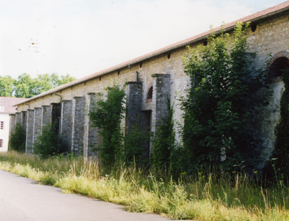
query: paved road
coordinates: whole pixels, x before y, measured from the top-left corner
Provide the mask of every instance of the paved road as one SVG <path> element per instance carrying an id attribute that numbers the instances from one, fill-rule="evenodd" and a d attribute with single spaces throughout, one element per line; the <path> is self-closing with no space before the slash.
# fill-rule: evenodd
<path id="1" fill-rule="evenodd" d="M 140 221 L 146 221 L 169 220 L 158 215 L 151 214 L 133 213 L 123 210 L 121 206 L 115 204 L 109 203 L 75 194 L 65 194 L 61 193 L 61 189 L 55 187 L 44 185 L 39 185 L 33 180 L 26 178 L 1 170 L 0 171 L 0 221 L 23 221 L 27 220 L 31 221 L 38 220 L 42 221 L 47 220 L 52 221 L 56 220 L 61 221 L 65 220 L 74 221 L 84 220 L 87 221 L 93 220 L 112 221 L 120 221 L 124 220 L 129 221 L 135 220 Z"/>

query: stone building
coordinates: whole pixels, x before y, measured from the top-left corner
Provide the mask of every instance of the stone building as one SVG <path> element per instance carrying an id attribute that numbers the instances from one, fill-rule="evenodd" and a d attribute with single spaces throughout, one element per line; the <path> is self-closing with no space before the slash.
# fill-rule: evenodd
<path id="1" fill-rule="evenodd" d="M 177 99 L 189 85 L 189 79 L 184 72 L 181 58 L 187 50 L 186 46 L 195 47 L 200 44 L 204 44 L 211 31 L 208 31 L 155 51 L 82 78 L 48 91 L 17 104 L 18 111 L 15 118 L 26 125 L 26 153 L 32 152 L 33 144 L 41 133 L 41 129 L 48 123 L 55 120 L 59 121 L 59 133 L 64 141 L 69 145 L 69 152 L 83 153 L 86 158 L 91 155 L 90 147 L 101 143 L 102 138 L 97 135 L 97 129 L 90 126 L 87 114 L 94 100 L 98 99 L 97 94 L 103 91 L 105 87 L 110 85 L 112 79 L 117 80 L 121 85 L 127 82 L 126 89 L 127 96 L 126 100 L 127 112 L 123 127 L 129 129 L 134 125 L 136 120 L 134 116 L 142 116 L 145 125 L 155 132 L 159 120 L 166 115 L 167 95 L 174 106 L 174 119 L 182 123 L 182 114 Z M 270 86 L 275 92 L 270 105 L 263 113 L 259 121 L 262 129 L 260 135 L 266 148 L 262 155 L 266 160 L 273 150 L 275 138 L 274 128 L 278 120 L 280 99 L 284 84 L 280 76 L 280 68 L 289 61 L 289 1 L 283 3 L 224 25 L 226 32 L 232 32 L 237 21 L 244 22 L 251 21 L 251 28 L 248 34 L 249 53 L 257 52 L 256 67 L 260 66 L 268 55 L 272 54 L 273 58 L 270 64 L 272 72 Z M 214 32 L 219 33 L 221 29 L 217 27 Z M 20 119 L 26 117 L 25 123 Z M 151 151 L 149 145 L 148 156 Z"/>

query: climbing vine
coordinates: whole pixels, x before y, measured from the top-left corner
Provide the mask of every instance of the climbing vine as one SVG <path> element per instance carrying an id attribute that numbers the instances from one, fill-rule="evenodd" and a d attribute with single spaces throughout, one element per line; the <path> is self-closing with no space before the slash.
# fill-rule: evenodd
<path id="1" fill-rule="evenodd" d="M 152 162 L 153 166 L 157 168 L 165 167 L 169 167 L 172 162 L 172 158 L 174 147 L 175 137 L 174 126 L 173 113 L 173 109 L 170 105 L 170 100 L 168 97 L 168 106 L 167 108 L 169 113 L 167 117 L 163 118 L 162 119 L 158 128 L 157 134 L 154 139 L 153 144 L 152 151 L 153 149 Z"/>
<path id="2" fill-rule="evenodd" d="M 185 124 L 183 130 L 184 155 L 188 156 L 188 170 L 193 171 L 204 165 L 215 164 L 222 165 L 225 170 L 232 170 L 242 162 L 244 166 L 249 167 L 258 162 L 258 153 L 261 148 L 261 143 L 254 138 L 255 130 L 253 122 L 254 109 L 253 104 L 257 106 L 266 105 L 265 94 L 257 93 L 263 88 L 267 88 L 265 80 L 266 68 L 258 69 L 251 65 L 256 54 L 248 54 L 247 34 L 249 27 L 249 23 L 245 24 L 237 23 L 232 36 L 222 31 L 218 37 L 212 33 L 208 39 L 208 46 L 200 46 L 194 49 L 189 48 L 189 51 L 183 59 L 185 72 L 190 78 L 191 86 L 188 90 L 188 95 L 182 99 L 182 109 L 184 113 Z"/>
<path id="3" fill-rule="evenodd" d="M 101 129 L 98 133 L 103 137 L 103 142 L 100 146 L 95 148 L 99 152 L 102 162 L 106 166 L 112 166 L 122 156 L 122 152 L 123 140 L 124 137 L 121 131 L 121 121 L 124 116 L 125 112 L 124 100 L 125 96 L 125 90 L 118 85 L 114 83 L 114 85 L 106 88 L 107 94 L 100 99 L 96 102 L 96 106 L 91 109 L 89 113 L 89 117 L 91 122 L 94 127 Z"/>

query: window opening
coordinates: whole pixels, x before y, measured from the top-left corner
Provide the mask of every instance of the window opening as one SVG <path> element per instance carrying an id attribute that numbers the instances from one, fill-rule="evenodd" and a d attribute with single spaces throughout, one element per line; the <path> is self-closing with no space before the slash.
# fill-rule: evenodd
<path id="1" fill-rule="evenodd" d="M 148 91 L 147 95 L 146 102 L 152 102 L 153 92 L 153 86 L 151 86 Z"/>
<path id="2" fill-rule="evenodd" d="M 4 121 L 1 121 L 0 124 L 0 129 L 4 129 Z"/>
<path id="3" fill-rule="evenodd" d="M 251 24 L 251 31 L 254 32 L 256 31 L 257 25 L 258 24 Z"/>
<path id="4" fill-rule="evenodd" d="M 4 147 L 3 146 L 3 139 L 0 139 L 0 148 Z"/>

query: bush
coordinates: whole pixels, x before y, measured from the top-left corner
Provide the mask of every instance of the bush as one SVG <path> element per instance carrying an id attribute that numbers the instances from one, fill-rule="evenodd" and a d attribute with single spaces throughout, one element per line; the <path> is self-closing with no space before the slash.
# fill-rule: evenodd
<path id="1" fill-rule="evenodd" d="M 25 152 L 26 136 L 26 132 L 24 128 L 22 127 L 20 123 L 16 123 L 16 125 L 13 131 L 10 136 L 9 143 L 9 150 L 13 150 L 19 152 Z"/>
<path id="2" fill-rule="evenodd" d="M 38 135 L 37 141 L 34 145 L 34 153 L 38 155 L 43 158 L 47 158 L 53 156 L 55 156 L 66 151 L 67 146 L 63 143 L 55 130 L 55 126 L 56 122 L 53 124 L 49 124 L 42 129 L 42 133 L 39 137 Z"/>

